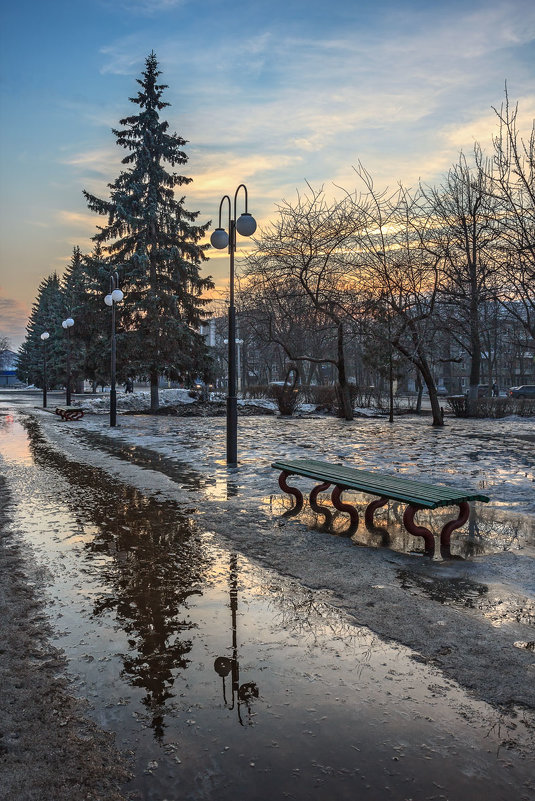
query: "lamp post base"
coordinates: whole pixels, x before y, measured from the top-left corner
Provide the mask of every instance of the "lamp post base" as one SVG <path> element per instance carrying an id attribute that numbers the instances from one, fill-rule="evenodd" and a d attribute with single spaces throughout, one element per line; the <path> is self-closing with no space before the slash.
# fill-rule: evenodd
<path id="1" fill-rule="evenodd" d="M 237 396 L 229 396 L 227 399 L 227 466 L 235 468 L 237 467 Z"/>
<path id="2" fill-rule="evenodd" d="M 116 390 L 111 388 L 110 393 L 110 427 L 116 426 Z"/>

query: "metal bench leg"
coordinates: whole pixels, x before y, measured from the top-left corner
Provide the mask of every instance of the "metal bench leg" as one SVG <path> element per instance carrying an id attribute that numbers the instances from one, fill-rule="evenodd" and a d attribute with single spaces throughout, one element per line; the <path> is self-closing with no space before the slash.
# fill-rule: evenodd
<path id="1" fill-rule="evenodd" d="M 445 524 L 441 531 L 440 539 L 441 547 L 449 549 L 451 533 L 465 524 L 468 519 L 470 511 L 470 507 L 468 501 L 464 501 L 458 504 L 459 508 L 459 515 L 456 519 Z"/>
<path id="2" fill-rule="evenodd" d="M 331 499 L 334 507 L 340 511 L 348 513 L 350 516 L 350 524 L 347 530 L 343 532 L 343 536 L 351 536 L 358 528 L 359 517 L 357 509 L 350 504 L 342 502 L 341 497 L 341 493 L 348 488 L 338 485 L 334 487 L 331 495 Z"/>
<path id="3" fill-rule="evenodd" d="M 282 471 L 279 477 L 278 482 L 281 489 L 288 494 L 295 496 L 296 504 L 292 509 L 287 511 L 285 514 L 297 514 L 301 509 L 303 505 L 303 496 L 301 492 L 298 488 L 289 486 L 286 482 L 286 480 L 292 473 L 288 471 Z"/>
<path id="4" fill-rule="evenodd" d="M 367 528 L 374 528 L 374 523 L 373 519 L 375 511 L 379 508 L 385 506 L 388 502 L 389 499 L 382 497 L 370 503 L 367 507 L 365 513 L 365 523 Z"/>
<path id="5" fill-rule="evenodd" d="M 413 535 L 423 537 L 425 544 L 425 552 L 429 555 L 433 556 L 435 548 L 435 540 L 433 535 L 430 530 L 422 526 L 417 525 L 414 521 L 414 516 L 422 507 L 412 504 L 407 506 L 403 516 L 403 522 L 407 531 Z"/>
<path id="6" fill-rule="evenodd" d="M 310 505 L 313 511 L 322 515 L 325 517 L 324 527 L 329 527 L 332 521 L 332 514 L 330 510 L 324 506 L 320 506 L 317 501 L 318 494 L 326 490 L 331 486 L 330 482 L 323 482 L 312 489 L 309 499 Z"/>

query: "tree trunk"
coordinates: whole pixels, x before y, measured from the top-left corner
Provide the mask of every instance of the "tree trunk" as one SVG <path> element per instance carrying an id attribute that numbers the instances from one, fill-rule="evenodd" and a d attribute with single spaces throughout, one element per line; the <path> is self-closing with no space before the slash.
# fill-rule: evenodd
<path id="1" fill-rule="evenodd" d="M 416 375 L 417 399 L 416 404 L 416 408 L 415 410 L 417 414 L 421 413 L 422 402 L 423 390 L 423 385 L 420 371 L 417 368 Z"/>
<path id="2" fill-rule="evenodd" d="M 337 353 L 338 385 L 337 389 L 339 412 L 339 416 L 347 420 L 354 420 L 353 409 L 350 394 L 350 388 L 346 378 L 345 360 L 344 351 L 344 342 L 343 325 L 340 321 L 338 324 Z"/>
<path id="3" fill-rule="evenodd" d="M 473 288 L 471 299 L 470 312 L 470 337 L 471 357 L 470 382 L 467 399 L 467 412 L 469 417 L 475 417 L 477 413 L 478 386 L 480 382 L 481 364 L 481 347 L 479 327 L 479 320 L 478 297 L 476 292 Z"/>
<path id="4" fill-rule="evenodd" d="M 431 406 L 432 416 L 433 420 L 432 425 L 436 427 L 440 427 L 444 426 L 444 421 L 442 411 L 440 406 L 434 379 L 427 363 L 424 361 L 420 367 L 422 376 L 428 389 Z"/>
<path id="5" fill-rule="evenodd" d="M 151 399 L 150 412 L 156 412 L 159 408 L 158 380 L 158 374 L 156 370 L 151 370 L 150 375 L 150 395 Z"/>

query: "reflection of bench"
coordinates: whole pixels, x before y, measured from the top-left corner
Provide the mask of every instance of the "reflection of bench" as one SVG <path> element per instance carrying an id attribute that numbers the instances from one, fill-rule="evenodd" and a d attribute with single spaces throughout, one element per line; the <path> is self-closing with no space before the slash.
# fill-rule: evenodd
<path id="1" fill-rule="evenodd" d="M 315 460 L 276 461 L 271 467 L 281 470 L 279 485 L 281 489 L 296 497 L 295 512 L 299 511 L 303 503 L 303 496 L 299 489 L 287 485 L 286 480 L 289 475 L 298 475 L 322 482 L 311 490 L 310 505 L 313 510 L 322 513 L 330 523 L 332 516 L 329 510 L 317 503 L 317 494 L 334 485 L 331 495 L 332 504 L 336 509 L 349 513 L 352 522 L 347 533 L 353 533 L 358 525 L 358 513 L 355 507 L 341 501 L 341 493 L 348 489 L 379 496 L 378 500 L 373 501 L 366 507 L 365 520 L 367 527 L 373 527 L 373 513 L 392 499 L 407 504 L 403 519 L 405 527 L 412 535 L 424 537 L 426 553 L 433 554 L 435 545 L 434 537 L 430 530 L 415 523 L 414 516 L 418 510 L 457 505 L 459 509 L 459 517 L 443 525 L 440 537 L 441 545 L 447 550 L 452 532 L 464 525 L 469 515 L 469 501 L 477 500 L 486 502 L 490 500 L 487 496 L 450 487 L 425 483 L 379 472 L 366 471 Z"/>
<path id="2" fill-rule="evenodd" d="M 80 419 L 84 416 L 84 412 L 80 407 L 68 406 L 59 406 L 55 408 L 55 413 L 60 416 L 64 420 L 76 420 Z"/>

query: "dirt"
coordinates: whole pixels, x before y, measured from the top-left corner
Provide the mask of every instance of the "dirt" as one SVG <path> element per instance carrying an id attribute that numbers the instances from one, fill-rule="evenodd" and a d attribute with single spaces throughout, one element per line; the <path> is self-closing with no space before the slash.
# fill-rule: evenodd
<path id="1" fill-rule="evenodd" d="M 1 801 L 121 801 L 125 798 L 120 789 L 129 775 L 124 755 L 119 755 L 114 746 L 112 736 L 99 728 L 86 717 L 84 703 L 72 695 L 64 656 L 50 642 L 51 633 L 44 606 L 43 593 L 46 578 L 36 570 L 31 555 L 18 539 L 16 533 L 8 529 L 9 518 L 6 512 L 10 502 L 4 479 L 0 477 L 0 592 L 0 771 L 1 775 L 0 796 Z"/>

